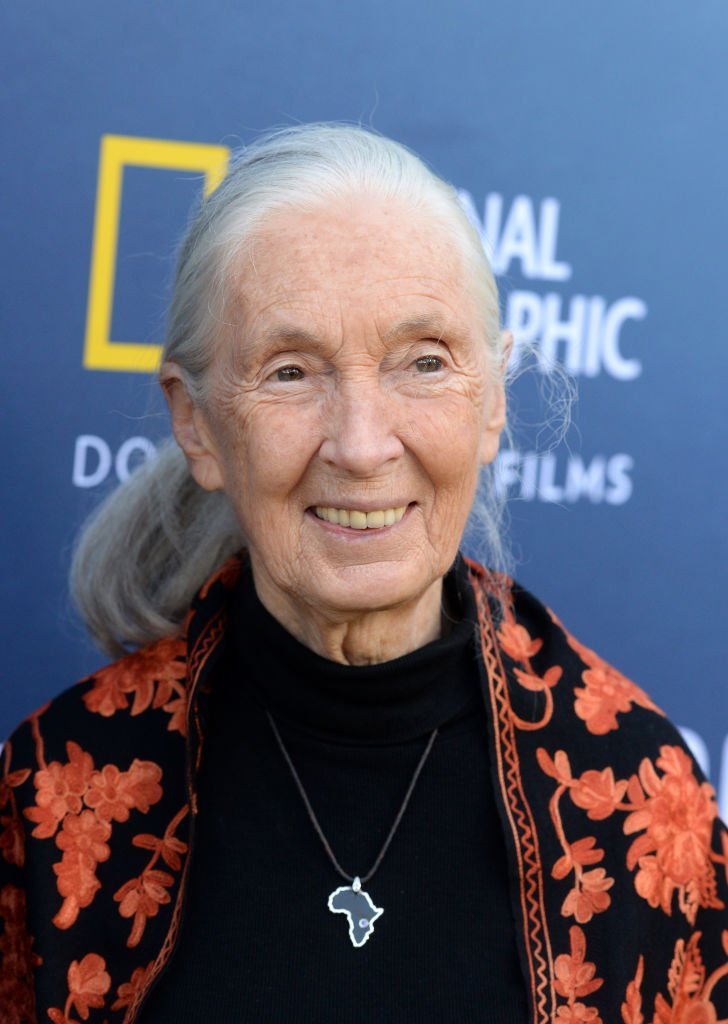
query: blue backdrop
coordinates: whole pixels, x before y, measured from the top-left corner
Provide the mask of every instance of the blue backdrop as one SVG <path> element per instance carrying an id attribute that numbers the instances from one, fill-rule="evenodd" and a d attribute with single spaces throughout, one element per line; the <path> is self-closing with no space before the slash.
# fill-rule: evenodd
<path id="1" fill-rule="evenodd" d="M 2 575 L 5 649 L 0 725 L 3 736 L 26 713 L 99 663 L 70 607 L 65 584 L 71 541 L 82 517 L 168 430 L 150 368 L 162 330 L 174 248 L 196 193 L 220 173 L 228 147 L 271 125 L 322 119 L 360 119 L 415 148 L 458 188 L 493 257 L 502 288 L 504 319 L 520 338 L 534 341 L 543 365 L 564 362 L 580 387 L 574 429 L 553 451 L 544 432 L 524 427 L 501 459 L 501 480 L 512 498 L 512 531 L 521 581 L 549 603 L 576 634 L 640 683 L 685 728 L 727 807 L 728 779 L 720 780 L 727 726 L 723 663 L 727 412 L 723 249 L 728 226 L 728 135 L 726 123 L 728 8 L 721 0 L 616 0 L 603 4 L 452 0 L 439 5 L 373 0 L 357 7 L 326 0 L 270 0 L 266 5 L 132 0 L 100 6 L 87 0 L 66 0 L 62 5 L 6 4 L 3 9 L 4 83 L 0 108 L 7 146 L 0 177 L 4 214 L 2 331 L 5 481 Z M 539 421 L 533 378 L 515 389 L 522 421 Z"/>

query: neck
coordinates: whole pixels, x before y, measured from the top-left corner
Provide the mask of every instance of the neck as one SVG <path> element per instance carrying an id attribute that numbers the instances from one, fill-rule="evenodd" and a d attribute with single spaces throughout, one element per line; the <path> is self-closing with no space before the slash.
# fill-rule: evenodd
<path id="1" fill-rule="evenodd" d="M 342 613 L 299 605 L 294 601 L 266 587 L 265 582 L 256 580 L 256 591 L 263 606 L 297 640 L 321 656 L 341 664 L 358 665 L 377 664 L 403 656 L 438 638 L 441 634 L 442 592 L 442 579 L 437 579 L 425 592 L 407 603 L 390 608 Z"/>

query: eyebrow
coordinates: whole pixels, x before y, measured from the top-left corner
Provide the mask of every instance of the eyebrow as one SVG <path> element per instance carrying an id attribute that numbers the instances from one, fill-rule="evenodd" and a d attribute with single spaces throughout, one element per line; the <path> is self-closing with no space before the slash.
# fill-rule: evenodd
<path id="1" fill-rule="evenodd" d="M 388 331 L 385 336 L 387 338 L 393 338 L 417 332 L 425 332 L 429 335 L 435 336 L 439 339 L 446 330 L 445 324 L 442 318 L 438 315 L 424 314 L 403 320 Z"/>
<path id="2" fill-rule="evenodd" d="M 268 344 L 282 342 L 290 343 L 301 342 L 309 346 L 316 347 L 322 347 L 323 343 L 320 337 L 309 332 L 304 329 L 294 327 L 282 326 L 265 332 L 263 339 L 264 343 Z"/>
<path id="3" fill-rule="evenodd" d="M 385 340 L 395 339 L 408 334 L 425 331 L 430 335 L 440 338 L 446 329 L 442 317 L 425 314 L 420 316 L 415 316 L 401 321 L 386 331 L 384 335 Z M 319 336 L 301 328 L 283 325 L 266 332 L 264 340 L 266 344 L 287 343 L 304 343 L 307 347 L 318 348 L 323 348 L 325 343 Z"/>

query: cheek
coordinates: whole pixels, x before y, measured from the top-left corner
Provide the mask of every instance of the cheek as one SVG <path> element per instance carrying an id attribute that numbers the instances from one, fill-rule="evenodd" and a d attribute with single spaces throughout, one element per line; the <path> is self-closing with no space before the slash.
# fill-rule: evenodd
<path id="1" fill-rule="evenodd" d="M 480 415 L 470 402 L 455 402 L 450 405 L 447 412 L 421 419 L 418 425 L 418 443 L 415 449 L 432 485 L 434 493 L 434 506 L 438 520 L 446 530 L 455 524 L 466 519 L 473 499 L 480 465 L 479 461 L 481 438 Z"/>
<path id="2" fill-rule="evenodd" d="M 426 418 L 426 423 L 420 422 L 419 433 L 423 440 L 424 448 L 423 455 L 428 458 L 443 483 L 455 484 L 465 476 L 469 476 L 468 469 L 477 472 L 481 435 L 481 417 L 473 402 L 466 400 L 448 402 Z"/>
<path id="3" fill-rule="evenodd" d="M 477 485 L 479 466 L 472 457 L 459 462 L 453 456 L 443 463 L 439 476 L 435 481 L 435 507 L 438 519 L 442 521 L 446 529 L 454 528 L 459 524 L 464 525 L 469 513 Z"/>
<path id="4" fill-rule="evenodd" d="M 315 432 L 307 419 L 290 415 L 290 410 L 261 404 L 243 411 L 239 409 L 232 418 L 233 429 L 229 431 L 224 456 L 225 489 L 239 514 L 262 522 L 274 515 L 276 507 L 284 508 L 315 453 Z"/>

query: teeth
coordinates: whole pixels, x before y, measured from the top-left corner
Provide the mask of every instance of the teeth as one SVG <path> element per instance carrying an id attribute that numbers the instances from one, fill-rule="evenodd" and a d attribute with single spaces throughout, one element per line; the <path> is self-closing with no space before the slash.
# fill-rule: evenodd
<path id="1" fill-rule="evenodd" d="M 321 506 L 315 506 L 315 512 L 317 517 L 325 521 L 359 530 L 372 529 L 379 529 L 385 526 L 390 526 L 402 519 L 406 510 L 406 506 L 368 512 L 359 510 L 343 509 Z"/>

